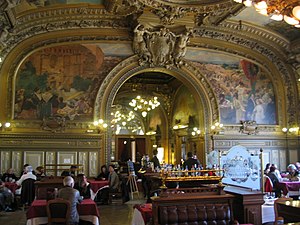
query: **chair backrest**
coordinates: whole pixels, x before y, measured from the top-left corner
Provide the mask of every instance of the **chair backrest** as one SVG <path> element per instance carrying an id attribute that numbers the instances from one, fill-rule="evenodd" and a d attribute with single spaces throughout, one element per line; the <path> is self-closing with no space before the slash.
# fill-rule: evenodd
<path id="1" fill-rule="evenodd" d="M 264 182 L 264 191 L 267 192 L 272 192 L 273 190 L 273 184 L 270 178 L 266 175 L 265 174 L 263 178 Z"/>
<path id="2" fill-rule="evenodd" d="M 35 182 L 36 180 L 29 178 L 23 181 L 21 185 L 22 186 L 21 191 L 21 202 L 22 204 L 26 204 L 31 205 L 31 204 L 35 198 Z"/>
<path id="3" fill-rule="evenodd" d="M 49 200 L 47 203 L 47 208 L 48 224 L 59 223 L 65 224 L 69 224 L 70 215 L 71 211 L 71 205 L 70 201 L 63 199 L 57 198 L 55 199 Z"/>
<path id="4" fill-rule="evenodd" d="M 276 225 L 278 220 L 282 220 L 282 216 L 281 218 L 279 214 L 278 212 L 279 212 L 278 208 L 278 204 L 279 202 L 292 201 L 293 199 L 294 198 L 289 198 L 281 197 L 283 198 L 279 198 L 274 201 L 274 205 L 275 219 L 275 223 Z"/>

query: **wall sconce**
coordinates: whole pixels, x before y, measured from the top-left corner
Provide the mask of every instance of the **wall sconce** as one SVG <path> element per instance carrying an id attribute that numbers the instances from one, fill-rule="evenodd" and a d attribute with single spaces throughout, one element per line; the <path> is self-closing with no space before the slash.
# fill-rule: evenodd
<path id="1" fill-rule="evenodd" d="M 223 125 L 222 123 L 216 122 L 215 123 L 215 124 L 211 126 L 211 132 L 214 134 L 224 134 Z"/>
<path id="2" fill-rule="evenodd" d="M 288 133 L 292 133 L 297 134 L 299 131 L 299 127 L 293 127 L 289 128 L 285 127 L 283 129 L 282 127 L 282 132 L 286 134 Z"/>
<path id="3" fill-rule="evenodd" d="M 96 129 L 97 134 L 98 133 L 102 132 L 100 131 L 105 129 L 109 126 L 108 125 L 106 122 L 105 124 L 103 119 L 99 119 L 98 121 L 94 121 L 93 124 L 95 129 L 93 129 L 89 129 L 85 132 L 90 133 L 95 133 L 95 131 Z"/>
<path id="4" fill-rule="evenodd" d="M 192 136 L 200 135 L 201 134 L 201 130 L 199 128 L 195 127 L 194 127 L 192 132 L 191 133 Z"/>
<path id="5" fill-rule="evenodd" d="M 9 122 L 5 122 L 4 124 L 0 123 L 0 130 L 3 131 L 11 131 L 11 123 Z"/>

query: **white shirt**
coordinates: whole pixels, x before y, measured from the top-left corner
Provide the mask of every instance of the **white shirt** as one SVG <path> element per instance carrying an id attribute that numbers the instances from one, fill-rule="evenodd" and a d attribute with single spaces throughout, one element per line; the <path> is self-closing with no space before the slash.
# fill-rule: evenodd
<path id="1" fill-rule="evenodd" d="M 20 186 L 21 186 L 23 181 L 30 178 L 36 180 L 36 176 L 33 174 L 31 173 L 33 172 L 27 172 L 27 173 L 22 175 L 20 179 L 17 181 L 15 182 Z"/>

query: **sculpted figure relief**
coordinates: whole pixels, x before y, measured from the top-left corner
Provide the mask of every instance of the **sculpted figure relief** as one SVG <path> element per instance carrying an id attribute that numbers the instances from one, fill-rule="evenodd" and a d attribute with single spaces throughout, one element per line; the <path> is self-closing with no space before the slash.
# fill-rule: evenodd
<path id="1" fill-rule="evenodd" d="M 139 62 L 142 66 L 142 64 L 149 63 L 151 67 L 158 66 L 168 67 L 171 65 L 179 66 L 183 64 L 182 60 L 186 53 L 186 46 L 188 42 L 189 38 L 192 33 L 190 30 L 180 34 L 176 34 L 171 31 L 165 27 L 163 27 L 158 30 L 145 29 L 143 25 L 139 25 L 135 28 L 134 33 L 133 50 L 140 58 Z"/>

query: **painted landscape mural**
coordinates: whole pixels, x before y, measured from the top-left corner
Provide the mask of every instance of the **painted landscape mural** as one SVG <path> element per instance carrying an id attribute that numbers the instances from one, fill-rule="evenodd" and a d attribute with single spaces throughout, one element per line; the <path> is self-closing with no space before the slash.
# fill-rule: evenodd
<path id="1" fill-rule="evenodd" d="M 42 50 L 35 53 L 26 59 L 19 69 L 16 79 L 16 87 L 14 111 L 14 115 L 15 119 L 41 119 L 56 115 L 62 116 L 69 120 L 79 119 L 84 120 L 92 120 L 94 101 L 101 83 L 105 77 L 123 58 L 115 56 L 105 56 L 100 47 L 96 45 L 68 45 L 63 46 L 48 48 Z"/>

